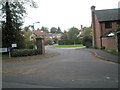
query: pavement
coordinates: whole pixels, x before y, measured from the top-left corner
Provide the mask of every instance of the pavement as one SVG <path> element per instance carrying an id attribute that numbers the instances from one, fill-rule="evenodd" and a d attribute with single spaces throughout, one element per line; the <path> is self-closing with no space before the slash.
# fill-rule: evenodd
<path id="1" fill-rule="evenodd" d="M 96 57 L 106 61 L 108 61 L 116 63 L 120 63 L 119 58 L 120 60 L 120 56 L 114 55 L 110 53 L 108 53 L 102 50 L 98 49 L 91 49 L 85 48 L 85 50 L 87 50 L 94 54 Z"/>
<path id="2" fill-rule="evenodd" d="M 55 51 L 54 52 L 54 48 L 57 48 L 53 46 L 46 46 L 46 50 L 45 54 L 41 55 L 30 56 L 20 57 L 14 57 L 7 59 L 3 59 L 2 62 L 20 62 L 30 60 L 34 60 L 39 59 L 48 58 L 60 55 L 61 54 Z M 85 50 L 86 50 L 90 52 L 96 57 L 101 59 L 102 60 L 103 60 L 116 63 L 120 63 L 119 58 L 120 60 L 120 56 L 114 55 L 110 53 L 108 53 L 104 51 L 99 49 L 95 49 L 82 47 L 75 47 L 73 48 L 65 48 L 67 49 L 71 49 L 82 50 L 80 49 Z M 48 47 L 52 47 L 53 48 L 48 48 Z M 59 48 L 62 49 L 66 49 L 64 48 Z"/>

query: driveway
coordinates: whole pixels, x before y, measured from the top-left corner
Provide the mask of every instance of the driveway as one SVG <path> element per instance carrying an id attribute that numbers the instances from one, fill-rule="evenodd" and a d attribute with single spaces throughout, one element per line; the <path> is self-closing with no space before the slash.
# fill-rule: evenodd
<path id="1" fill-rule="evenodd" d="M 58 48 L 51 46 L 47 46 L 46 49 L 48 53 L 53 52 L 60 53 L 57 55 L 52 57 L 36 59 L 34 61 L 34 59 L 26 61 L 10 63 L 3 63 L 3 88 L 117 88 L 118 86 L 118 64 L 100 60 L 101 59 L 97 58 L 92 54 L 88 51 L 84 49 L 67 48 Z"/>

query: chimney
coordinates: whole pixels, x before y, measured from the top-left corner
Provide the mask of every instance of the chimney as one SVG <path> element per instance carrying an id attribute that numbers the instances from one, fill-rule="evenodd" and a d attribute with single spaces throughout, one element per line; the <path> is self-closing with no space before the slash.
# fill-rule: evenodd
<path id="1" fill-rule="evenodd" d="M 82 35 L 84 33 L 84 29 L 82 24 L 81 26 L 81 33 Z"/>
<path id="2" fill-rule="evenodd" d="M 83 25 L 81 25 L 81 30 L 83 27 Z"/>
<path id="3" fill-rule="evenodd" d="M 95 10 L 95 6 L 91 6 L 91 11 L 94 12 Z"/>
<path id="4" fill-rule="evenodd" d="M 95 12 L 94 13 L 95 9 L 95 6 L 91 6 L 91 12 L 92 16 L 91 14 L 92 18 L 92 30 L 93 34 L 93 38 L 92 42 L 93 40 L 92 44 L 93 42 L 93 47 L 96 47 L 96 32 L 95 27 L 96 29 L 95 22 L 95 14 L 94 16 Z"/>

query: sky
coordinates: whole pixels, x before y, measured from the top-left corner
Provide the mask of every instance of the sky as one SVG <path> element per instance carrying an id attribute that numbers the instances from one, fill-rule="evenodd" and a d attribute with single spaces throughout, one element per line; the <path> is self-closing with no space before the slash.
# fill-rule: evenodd
<path id="1" fill-rule="evenodd" d="M 82 24 L 84 27 L 88 27 L 91 26 L 91 9 L 90 9 L 92 5 L 96 6 L 96 10 L 107 9 L 119 8 L 118 7 L 118 3 L 120 0 L 33 0 L 37 3 L 39 7 L 37 8 L 32 8 L 28 6 L 26 6 L 28 15 L 25 17 L 25 21 L 24 26 L 33 25 L 33 23 L 34 23 L 35 29 L 39 28 L 43 27 L 41 26 L 48 27 L 50 29 L 52 27 L 60 27 L 62 31 L 67 30 L 73 26 L 79 29 L 80 29 Z M 41 22 L 39 23 L 35 23 L 36 22 Z"/>

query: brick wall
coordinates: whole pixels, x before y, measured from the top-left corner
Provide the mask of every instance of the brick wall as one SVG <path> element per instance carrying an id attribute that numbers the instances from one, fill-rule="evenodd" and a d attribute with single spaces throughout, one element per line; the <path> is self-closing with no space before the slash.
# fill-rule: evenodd
<path id="1" fill-rule="evenodd" d="M 113 37 L 104 37 L 106 38 L 102 38 L 102 45 L 106 48 L 110 48 L 108 49 L 112 48 L 110 49 L 116 49 L 116 45 L 115 38 Z"/>
<path id="2" fill-rule="evenodd" d="M 103 23 L 105 22 L 101 23 L 102 29 L 102 35 L 106 34 L 107 33 L 116 29 L 117 23 L 116 22 L 112 22 L 112 28 L 108 29 L 105 28 L 105 23 Z"/>
<path id="3" fill-rule="evenodd" d="M 116 42 L 114 37 L 105 37 L 107 38 L 102 38 L 102 46 L 106 48 L 114 48 L 115 50 L 116 46 Z M 112 28 L 110 29 L 106 29 L 105 27 L 105 23 L 103 23 L 105 22 L 101 23 L 102 27 L 102 35 L 103 35 L 111 31 L 114 31 L 116 28 L 117 27 L 117 23 L 116 22 L 112 22 Z"/>
<path id="4" fill-rule="evenodd" d="M 97 47 L 101 48 L 101 37 L 100 39 L 101 33 L 101 25 L 98 21 L 96 15 L 95 16 L 95 34 L 96 46 Z"/>

